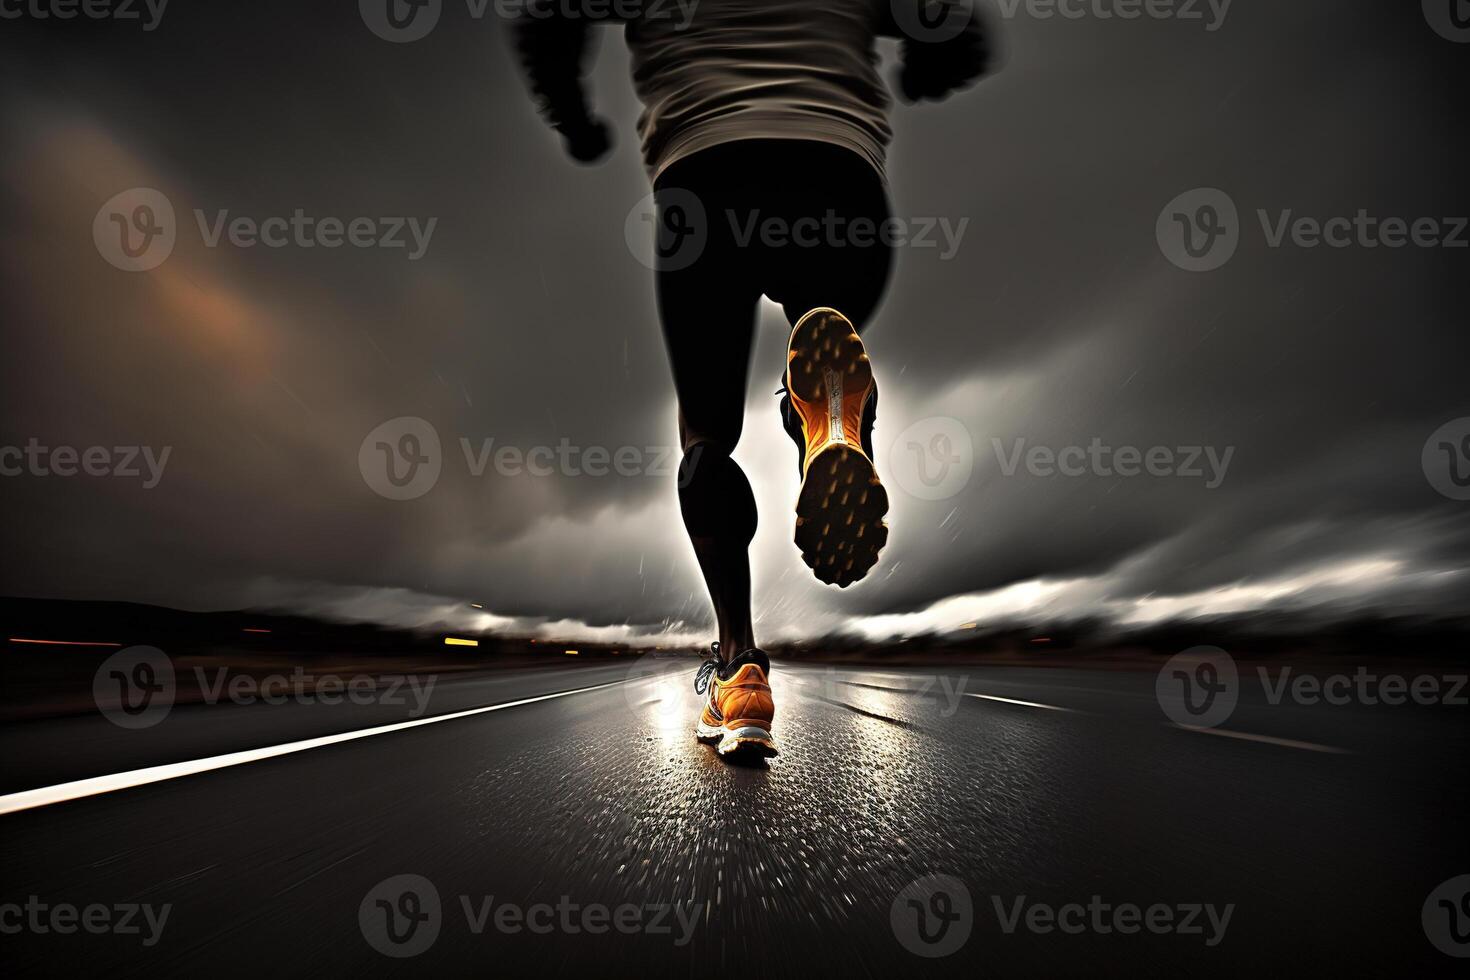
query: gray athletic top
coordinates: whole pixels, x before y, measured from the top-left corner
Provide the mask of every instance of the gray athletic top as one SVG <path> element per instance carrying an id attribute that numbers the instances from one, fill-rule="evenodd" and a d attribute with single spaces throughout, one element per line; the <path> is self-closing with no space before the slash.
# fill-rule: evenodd
<path id="1" fill-rule="evenodd" d="M 644 107 L 638 124 L 645 164 L 654 178 L 672 163 L 696 151 L 730 141 L 757 138 L 815 139 L 848 147 L 863 156 L 882 176 L 886 147 L 892 135 L 886 118 L 890 100 L 877 71 L 875 40 L 888 5 L 886 0 L 696 0 L 689 14 L 668 0 L 668 17 L 645 16 L 626 24 L 626 37 L 633 59 L 633 82 Z"/>

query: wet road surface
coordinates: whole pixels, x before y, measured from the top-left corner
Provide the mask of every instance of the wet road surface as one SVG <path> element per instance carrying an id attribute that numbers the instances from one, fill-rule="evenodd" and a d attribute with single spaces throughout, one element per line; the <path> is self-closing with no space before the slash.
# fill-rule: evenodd
<path id="1" fill-rule="evenodd" d="M 1234 976 L 1250 971 L 1435 976 L 1464 967 L 1429 943 L 1420 910 L 1436 885 L 1470 871 L 1464 762 L 1470 738 L 1464 707 L 1272 705 L 1249 683 L 1222 734 L 1180 730 L 1159 710 L 1152 672 L 1003 668 L 881 670 L 776 666 L 778 759 L 732 765 L 692 738 L 694 660 L 646 658 L 631 665 L 491 673 L 439 682 L 425 717 L 506 703 L 511 706 L 0 815 L 0 907 L 7 975 L 361 974 L 747 976 Z M 156 727 L 128 732 L 97 716 L 27 723 L 0 730 L 6 800 L 37 787 L 391 725 L 409 718 L 407 706 L 178 706 Z"/>

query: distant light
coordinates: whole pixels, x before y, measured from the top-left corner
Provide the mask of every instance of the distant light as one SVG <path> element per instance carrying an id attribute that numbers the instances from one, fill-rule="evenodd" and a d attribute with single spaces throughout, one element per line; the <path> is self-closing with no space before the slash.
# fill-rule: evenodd
<path id="1" fill-rule="evenodd" d="M 566 655 L 576 656 L 579 655 L 579 651 L 571 649 L 564 650 Z"/>
<path id="2" fill-rule="evenodd" d="M 45 645 L 57 645 L 99 647 L 121 647 L 122 643 L 85 641 L 67 641 L 43 639 L 16 638 L 12 637 L 7 640 L 12 643 L 19 643 Z"/>
<path id="3" fill-rule="evenodd" d="M 445 645 L 454 646 L 462 646 L 477 647 L 479 643 L 478 640 L 453 637 L 446 637 L 444 640 Z"/>
<path id="4" fill-rule="evenodd" d="M 243 628 L 242 631 L 249 633 L 260 633 L 265 634 L 271 632 L 271 630 L 262 628 Z"/>
<path id="5" fill-rule="evenodd" d="M 1051 638 L 1047 637 L 1039 637 L 1033 638 L 1030 642 L 1034 644 L 1043 644 L 1051 642 Z"/>

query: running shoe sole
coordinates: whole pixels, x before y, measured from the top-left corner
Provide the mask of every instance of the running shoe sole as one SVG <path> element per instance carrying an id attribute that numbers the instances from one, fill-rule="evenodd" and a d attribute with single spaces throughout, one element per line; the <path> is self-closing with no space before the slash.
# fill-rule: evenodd
<path id="1" fill-rule="evenodd" d="M 795 325 L 789 342 L 787 387 L 808 439 L 820 440 L 820 448 L 809 458 L 796 508 L 795 542 L 803 558 L 819 580 L 844 588 L 867 576 L 887 540 L 888 528 L 883 520 L 890 503 L 872 461 L 846 431 L 843 418 L 862 420 L 863 402 L 872 384 L 872 369 L 863 344 L 850 322 L 835 310 L 823 308 L 809 312 Z"/>
<path id="2" fill-rule="evenodd" d="M 706 726 L 701 721 L 696 724 L 696 735 L 699 740 L 705 742 L 717 742 L 717 753 L 723 756 L 735 754 L 748 755 L 756 755 L 767 758 L 776 756 L 778 752 L 775 742 L 769 731 L 755 726 L 738 727 L 733 729 Z"/>

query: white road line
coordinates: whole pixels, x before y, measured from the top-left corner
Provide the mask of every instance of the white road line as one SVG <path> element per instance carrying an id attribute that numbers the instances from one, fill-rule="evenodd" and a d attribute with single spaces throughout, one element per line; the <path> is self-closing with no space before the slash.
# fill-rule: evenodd
<path id="1" fill-rule="evenodd" d="M 231 753 L 184 762 L 162 765 L 110 775 L 89 778 L 0 796 L 0 815 L 36 808 L 248 763 L 369 737 L 602 689 L 624 683 L 620 680 L 597 685 L 381 726 Z"/>
<path id="2" fill-rule="evenodd" d="M 996 696 L 965 692 L 966 696 L 999 702 L 1069 713 L 1077 713 L 1074 709 L 1039 703 Z"/>
<path id="3" fill-rule="evenodd" d="M 1350 750 L 1308 742 L 1249 733 L 1215 728 L 1193 728 L 1175 723 L 1173 727 L 1186 731 L 1219 736 L 1241 740 L 1250 741 L 1290 748 L 1332 754 L 1352 754 Z"/>

